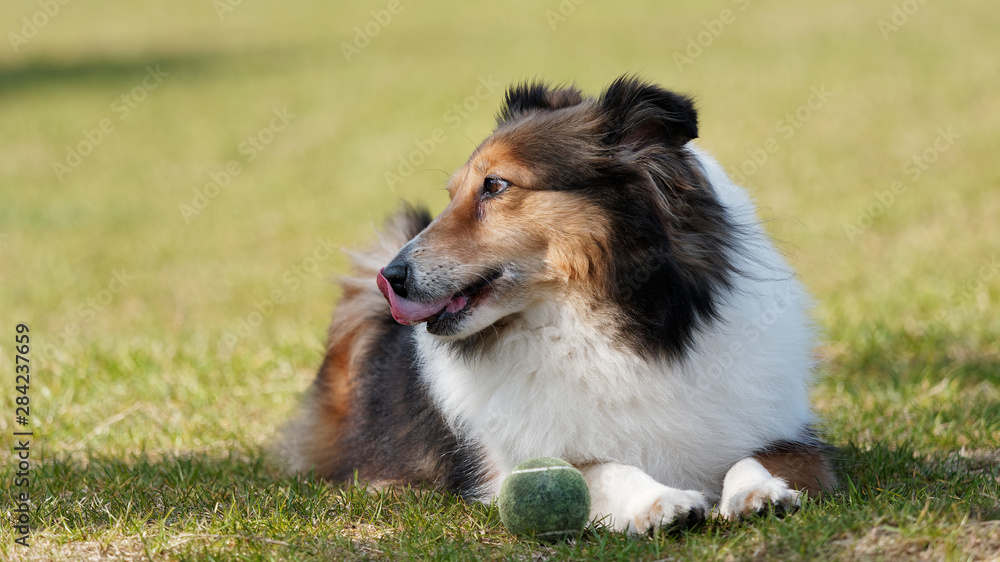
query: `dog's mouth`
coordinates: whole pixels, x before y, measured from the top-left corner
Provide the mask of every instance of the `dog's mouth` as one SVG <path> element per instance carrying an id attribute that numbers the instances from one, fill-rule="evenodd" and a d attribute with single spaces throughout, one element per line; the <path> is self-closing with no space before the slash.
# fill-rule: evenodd
<path id="1" fill-rule="evenodd" d="M 392 316 L 397 322 L 407 325 L 417 325 L 424 322 L 437 323 L 444 321 L 450 321 L 468 313 L 492 291 L 492 282 L 496 280 L 501 276 L 502 272 L 497 269 L 481 276 L 479 280 L 446 297 L 427 302 L 419 302 L 402 297 L 395 293 L 389 282 L 380 271 L 377 277 L 377 285 L 383 295 L 389 303 Z"/>

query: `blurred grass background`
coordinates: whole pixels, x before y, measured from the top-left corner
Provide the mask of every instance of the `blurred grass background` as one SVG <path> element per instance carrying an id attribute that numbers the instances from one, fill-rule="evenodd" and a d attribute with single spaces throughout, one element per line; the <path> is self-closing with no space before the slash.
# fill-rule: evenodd
<path id="1" fill-rule="evenodd" d="M 33 340 L 32 421 L 40 435 L 34 453 L 49 468 L 99 459 L 222 457 L 235 451 L 253 460 L 292 411 L 322 357 L 324 332 L 337 294 L 329 279 L 345 270 L 346 258 L 324 248 L 361 246 L 402 197 L 443 209 L 445 180 L 490 130 L 506 84 L 532 78 L 577 85 L 595 94 L 615 77 L 632 72 L 697 98 L 701 122 L 699 142 L 753 192 L 764 218 L 817 299 L 816 314 L 827 340 L 820 352 L 827 361 L 815 398 L 829 436 L 837 445 L 912 450 L 915 457 L 959 455 L 986 464 L 993 488 L 952 490 L 953 500 L 985 511 L 1000 509 L 995 481 L 1000 437 L 1000 257 L 999 8 L 987 2 L 846 1 L 827 5 L 774 0 L 610 4 L 570 1 L 422 4 L 403 0 L 384 26 L 389 2 L 76 2 L 53 2 L 59 13 L 43 17 L 45 1 L 0 4 L 0 161 L 0 331 L 6 330 L 0 368 L 11 373 L 14 324 L 29 323 Z M 136 535 L 83 522 L 69 526 L 56 499 L 41 533 L 52 544 Z M 232 160 L 242 171 L 194 217 L 181 211 Z M 439 128 L 445 134 L 413 172 L 391 186 L 385 177 Z M 53 170 L 104 121 L 114 126 L 68 173 Z M 4 448 L 13 442 L 13 394 L 8 391 L 11 414 L 0 416 Z M 250 162 L 244 144 L 251 135 L 271 139 Z M 857 523 L 875 525 L 887 507 L 875 501 Z M 266 132 L 276 111 L 294 115 L 281 131 Z M 942 506 L 943 529 L 962 520 Z M 159 82 L 147 79 L 151 69 L 167 74 Z M 366 25 L 378 35 L 357 40 Z M 134 105 L 124 115 L 122 95 Z"/>

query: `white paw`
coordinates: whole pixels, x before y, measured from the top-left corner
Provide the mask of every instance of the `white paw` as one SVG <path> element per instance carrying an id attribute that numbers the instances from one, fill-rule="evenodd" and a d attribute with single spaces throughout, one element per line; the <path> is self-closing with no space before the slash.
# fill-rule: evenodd
<path id="1" fill-rule="evenodd" d="M 749 485 L 741 486 L 734 490 L 725 490 L 719 504 L 721 517 L 731 521 L 744 517 L 759 514 L 767 510 L 768 505 L 773 505 L 776 511 L 790 512 L 800 506 L 800 498 L 801 492 L 789 488 L 784 479 L 772 477 Z"/>
<path id="2" fill-rule="evenodd" d="M 644 489 L 631 498 L 624 518 L 627 522 L 626 531 L 631 534 L 640 534 L 666 527 L 688 527 L 704 520 L 709 508 L 707 501 L 701 492 L 680 490 L 663 486 Z"/>

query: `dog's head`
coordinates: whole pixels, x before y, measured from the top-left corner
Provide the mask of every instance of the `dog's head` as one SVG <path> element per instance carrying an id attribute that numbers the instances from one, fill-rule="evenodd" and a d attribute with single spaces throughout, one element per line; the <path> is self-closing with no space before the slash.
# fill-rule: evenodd
<path id="1" fill-rule="evenodd" d="M 452 177 L 448 186 L 452 202 L 426 229 L 408 243 L 377 277 L 397 321 L 409 324 L 427 323 L 427 331 L 445 340 L 464 340 L 543 301 L 561 299 L 594 314 L 610 315 L 624 338 L 637 349 L 674 355 L 684 350 L 700 320 L 713 317 L 717 290 L 728 287 L 732 267 L 726 256 L 732 245 L 733 227 L 686 143 L 697 136 L 697 117 L 691 99 L 625 76 L 615 82 L 597 99 L 585 98 L 574 88 L 552 89 L 538 84 L 515 86 L 509 90 L 495 130 Z"/>

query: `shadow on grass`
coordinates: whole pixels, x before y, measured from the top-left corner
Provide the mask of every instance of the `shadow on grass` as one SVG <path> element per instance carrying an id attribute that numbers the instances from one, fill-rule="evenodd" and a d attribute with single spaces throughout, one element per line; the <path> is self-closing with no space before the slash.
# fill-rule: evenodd
<path id="1" fill-rule="evenodd" d="M 107 535 L 141 539 L 142 548 L 152 553 L 183 552 L 198 559 L 220 550 L 239 552 L 253 558 L 271 549 L 291 549 L 285 554 L 295 559 L 353 559 L 383 552 L 377 542 L 389 536 L 394 543 L 404 539 L 414 552 L 433 547 L 446 535 L 449 545 L 461 544 L 474 545 L 483 529 L 503 532 L 495 508 L 464 502 L 449 494 L 416 490 L 371 490 L 361 486 L 335 485 L 308 476 L 294 477 L 283 474 L 260 451 L 244 455 L 234 453 L 224 457 L 193 454 L 153 459 L 142 456 L 125 459 L 92 454 L 87 460 L 55 460 L 32 466 L 34 514 L 31 521 L 35 532 L 72 541 L 107 541 Z"/>
<path id="2" fill-rule="evenodd" d="M 40 87 L 50 87 L 62 89 L 94 84 L 114 86 L 136 86 L 151 69 L 168 72 L 172 75 L 199 76 L 215 76 L 220 69 L 232 66 L 253 64 L 256 70 L 270 61 L 279 62 L 288 56 L 297 53 L 293 48 L 232 51 L 213 51 L 163 54 L 149 53 L 119 56 L 101 56 L 77 59 L 69 58 L 60 59 L 48 58 L 31 59 L 12 66 L 0 66 L 0 95 L 13 95 Z"/>
<path id="3" fill-rule="evenodd" d="M 57 460 L 33 466 L 35 486 L 33 494 L 37 509 L 37 519 L 43 528 L 49 526 L 77 529 L 94 529 L 128 519 L 133 519 L 144 524 L 151 521 L 179 522 L 186 520 L 215 519 L 221 515 L 234 516 L 235 511 L 278 509 L 290 517 L 310 517 L 325 510 L 323 504 L 336 490 L 327 484 L 312 479 L 287 477 L 266 462 L 263 455 L 252 457 L 234 453 L 226 457 L 195 455 L 173 456 L 156 459 L 141 456 L 125 459 L 94 455 L 85 461 Z"/>
<path id="4" fill-rule="evenodd" d="M 1000 386 L 1000 345 L 988 335 L 954 332 L 941 325 L 931 325 L 920 331 L 913 331 L 881 322 L 876 322 L 857 329 L 842 328 L 838 339 L 851 342 L 850 353 L 843 353 L 832 359 L 835 370 L 844 377 L 862 380 L 876 378 L 902 384 L 910 384 L 924 380 L 938 380 L 947 377 L 967 385 L 983 383 Z"/>
<path id="5" fill-rule="evenodd" d="M 252 557 L 280 548 L 293 558 L 420 557 L 429 553 L 472 553 L 489 557 L 544 553 L 571 558 L 680 555 L 702 556 L 724 546 L 728 549 L 753 548 L 754 537 L 766 536 L 769 555 L 791 553 L 827 556 L 842 547 L 827 545 L 829 537 L 864 534 L 874 525 L 907 526 L 930 520 L 937 525 L 956 525 L 965 520 L 990 520 L 1000 518 L 1000 456 L 970 458 L 956 453 L 922 458 L 908 445 L 843 446 L 840 457 L 843 490 L 810 504 L 802 512 L 781 521 L 771 517 L 743 523 L 709 522 L 705 529 L 643 541 L 604 531 L 589 531 L 580 540 L 557 545 L 541 545 L 514 539 L 505 533 L 495 508 L 464 502 L 448 494 L 416 490 L 371 492 L 355 486 L 333 485 L 308 477 L 287 477 L 267 462 L 262 454 L 216 457 L 196 455 L 150 459 L 142 457 L 127 460 L 95 455 L 85 462 L 57 460 L 34 466 L 35 528 L 56 536 L 95 537 L 110 529 L 125 537 L 143 537 L 144 548 L 158 553 L 183 551 L 194 557 L 235 550 Z"/>
<path id="6" fill-rule="evenodd" d="M 854 505 L 879 507 L 884 512 L 888 506 L 905 512 L 933 510 L 952 513 L 960 518 L 967 516 L 973 519 L 992 520 L 1000 518 L 1000 451 L 985 451 L 973 453 L 953 452 L 921 456 L 911 445 L 905 443 L 897 446 L 879 444 L 861 447 L 851 443 L 838 449 L 838 466 L 842 487 L 833 501 Z"/>

